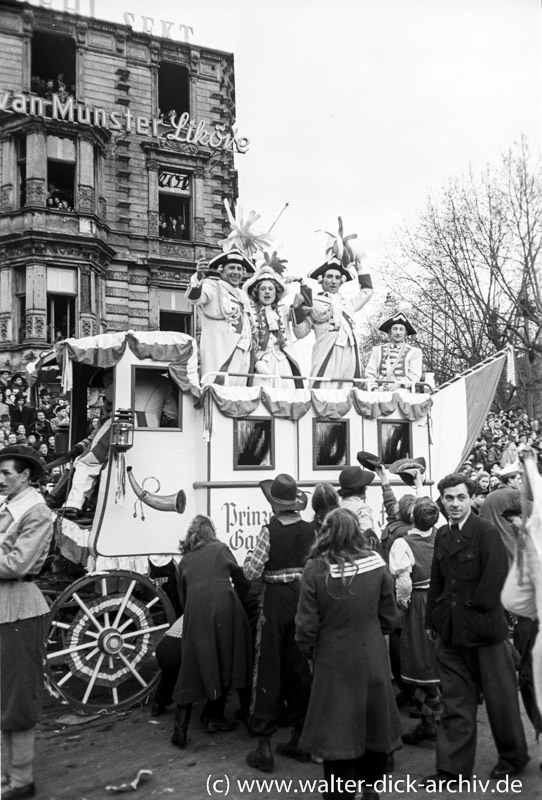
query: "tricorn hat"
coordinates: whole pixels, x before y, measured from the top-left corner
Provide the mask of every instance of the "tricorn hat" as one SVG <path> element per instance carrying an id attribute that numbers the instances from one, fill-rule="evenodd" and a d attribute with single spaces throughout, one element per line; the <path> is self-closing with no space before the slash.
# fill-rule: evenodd
<path id="1" fill-rule="evenodd" d="M 233 249 L 227 252 L 222 252 L 210 260 L 208 264 L 208 273 L 219 275 L 221 270 L 224 266 L 239 265 L 248 273 L 255 273 L 255 265 L 242 253 L 238 249 Z"/>
<path id="2" fill-rule="evenodd" d="M 22 461 L 31 469 L 31 474 L 33 478 L 40 478 L 44 473 L 45 469 L 45 465 L 43 461 L 32 447 L 20 444 L 20 445 L 15 444 L 4 447 L 0 451 L 0 462 L 10 459 L 14 459 Z"/>
<path id="3" fill-rule="evenodd" d="M 339 476 L 340 489 L 338 490 L 338 494 L 342 496 L 345 491 L 361 489 L 370 484 L 374 479 L 374 473 L 369 471 L 363 470 L 361 467 L 355 466 L 344 467 Z"/>
<path id="4" fill-rule="evenodd" d="M 265 280 L 270 280 L 277 284 L 278 288 L 277 293 L 277 300 L 281 297 L 286 288 L 286 284 L 280 275 L 271 267 L 267 265 L 263 265 L 243 284 L 243 290 L 248 294 L 257 299 L 257 290 L 259 283 Z"/>
<path id="5" fill-rule="evenodd" d="M 353 280 L 353 275 L 343 264 L 337 257 L 333 256 L 320 266 L 308 272 L 307 277 L 311 279 L 317 280 L 323 277 L 328 270 L 332 269 L 337 271 L 344 277 L 345 281 Z"/>
<path id="6" fill-rule="evenodd" d="M 413 486 L 415 481 L 416 473 L 419 472 L 423 475 L 426 469 L 426 463 L 423 457 L 417 458 L 405 458 L 395 461 L 389 468 L 390 472 L 394 474 L 398 474 L 406 485 Z"/>
<path id="7" fill-rule="evenodd" d="M 359 451 L 357 454 L 357 459 L 362 467 L 373 471 L 383 466 L 383 462 L 378 456 L 366 451 Z"/>
<path id="8" fill-rule="evenodd" d="M 380 324 L 379 329 L 384 332 L 389 332 L 392 326 L 396 324 L 401 324 L 405 326 L 407 335 L 415 335 L 416 331 L 412 324 L 404 312 L 401 311 L 390 317 Z"/>
<path id="9" fill-rule="evenodd" d="M 297 484 L 294 478 L 287 474 L 281 473 L 272 480 L 270 479 L 261 481 L 259 485 L 269 503 L 273 506 L 282 510 L 302 510 L 307 506 L 308 498 L 306 494 L 297 488 Z"/>

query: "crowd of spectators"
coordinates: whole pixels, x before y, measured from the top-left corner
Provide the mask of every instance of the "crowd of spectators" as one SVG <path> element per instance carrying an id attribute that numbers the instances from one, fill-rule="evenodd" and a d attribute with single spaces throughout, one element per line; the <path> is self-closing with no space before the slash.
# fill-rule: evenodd
<path id="1" fill-rule="evenodd" d="M 522 407 L 506 411 L 500 410 L 489 414 L 472 451 L 461 470 L 475 481 L 478 491 L 478 503 L 482 503 L 485 495 L 502 485 L 518 463 L 520 448 L 530 446 L 537 452 L 539 467 L 542 467 L 542 422 L 538 419 L 530 418 Z"/>
<path id="2" fill-rule="evenodd" d="M 39 76 L 35 75 L 31 77 L 31 92 L 48 100 L 52 100 L 53 94 L 58 96 L 61 102 L 65 102 L 70 97 L 75 97 L 75 86 L 71 85 L 69 91 L 65 81 L 63 73 L 59 73 L 55 79 L 51 78 L 45 79 Z"/>
<path id="3" fill-rule="evenodd" d="M 21 444 L 29 446 L 36 450 L 45 462 L 49 463 L 55 459 L 55 435 L 69 429 L 69 404 L 65 397 L 56 397 L 53 401 L 48 390 L 44 389 L 40 393 L 37 406 L 28 400 L 28 388 L 22 373 L 12 374 L 8 369 L 0 370 L 0 448 L 13 444 Z"/>
<path id="4" fill-rule="evenodd" d="M 164 213 L 160 213 L 159 218 L 159 237 L 164 238 L 175 239 L 179 240 L 187 238 L 186 227 L 181 217 L 166 216 Z"/>

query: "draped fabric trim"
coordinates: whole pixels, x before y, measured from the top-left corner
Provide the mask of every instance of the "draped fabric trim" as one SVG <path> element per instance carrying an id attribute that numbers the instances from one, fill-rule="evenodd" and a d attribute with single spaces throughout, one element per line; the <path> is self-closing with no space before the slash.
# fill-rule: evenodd
<path id="1" fill-rule="evenodd" d="M 63 391 L 71 390 L 73 383 L 72 365 L 74 361 L 99 368 L 111 368 L 119 362 L 128 347 L 140 360 L 151 359 L 155 361 L 168 363 L 169 373 L 172 379 L 183 392 L 190 392 L 198 398 L 200 392 L 197 365 L 197 348 L 193 338 L 183 333 L 160 331 L 130 331 L 126 332 L 109 333 L 78 339 L 68 339 L 61 342 L 56 346 L 57 361 L 62 364 Z"/>
<path id="2" fill-rule="evenodd" d="M 432 404 L 432 396 L 425 394 L 415 394 L 402 389 L 392 392 L 368 392 L 357 389 L 338 389 L 332 390 L 226 386 L 218 386 L 214 384 L 202 387 L 202 400 L 207 418 L 212 416 L 212 407 L 213 403 L 223 415 L 238 418 L 246 417 L 255 412 L 261 402 L 265 408 L 273 417 L 297 420 L 306 414 L 312 406 L 318 417 L 328 419 L 339 419 L 345 416 L 353 407 L 357 414 L 372 419 L 393 414 L 398 410 L 410 421 L 416 421 L 428 414 Z"/>

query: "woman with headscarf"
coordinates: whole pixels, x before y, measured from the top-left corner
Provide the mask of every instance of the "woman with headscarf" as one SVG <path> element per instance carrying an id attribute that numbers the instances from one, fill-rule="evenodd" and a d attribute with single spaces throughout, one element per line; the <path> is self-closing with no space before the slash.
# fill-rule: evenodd
<path id="1" fill-rule="evenodd" d="M 364 781 L 363 798 L 375 798 L 374 782 L 384 776 L 387 758 L 400 734 L 400 721 L 394 697 L 384 636 L 393 630 L 397 616 L 393 580 L 383 559 L 369 548 L 355 516 L 347 509 L 339 508 L 329 513 L 304 570 L 296 621 L 296 642 L 313 665 L 313 682 L 308 709 L 299 745 L 322 760 L 328 790 L 324 796 L 329 800 L 355 796 L 356 792 L 341 791 L 336 779 Z"/>
<path id="2" fill-rule="evenodd" d="M 255 324 L 254 360 L 253 371 L 259 375 L 251 382 L 257 386 L 295 388 L 303 388 L 303 383 L 300 377 L 296 380 L 284 379 L 280 376 L 301 376 L 300 369 L 292 352 L 293 347 L 288 327 L 288 307 L 281 301 L 286 289 L 286 282 L 269 264 L 263 266 L 245 282 L 243 289 L 250 296 Z"/>
<path id="3" fill-rule="evenodd" d="M 206 699 L 206 732 L 211 733 L 232 731 L 238 726 L 224 717 L 224 709 L 230 688 L 244 689 L 250 683 L 252 666 L 250 626 L 237 593 L 248 593 L 250 586 L 228 546 L 217 539 L 215 526 L 209 517 L 198 515 L 191 522 L 181 549 L 183 556 L 179 565 L 178 580 L 179 597 L 184 617 L 181 654 L 182 658 L 179 674 L 173 697 L 177 705 L 172 743 L 183 750 L 186 746 L 188 727 L 193 703 Z"/>

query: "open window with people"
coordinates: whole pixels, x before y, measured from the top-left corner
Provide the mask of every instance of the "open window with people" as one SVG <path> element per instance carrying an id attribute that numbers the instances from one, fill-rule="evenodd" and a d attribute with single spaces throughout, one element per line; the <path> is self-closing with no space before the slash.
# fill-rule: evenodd
<path id="1" fill-rule="evenodd" d="M 134 419 L 136 428 L 148 428 L 152 429 L 171 428 L 182 429 L 182 409 L 179 390 L 177 386 L 163 367 L 134 367 L 132 376 L 133 386 L 133 397 Z"/>

